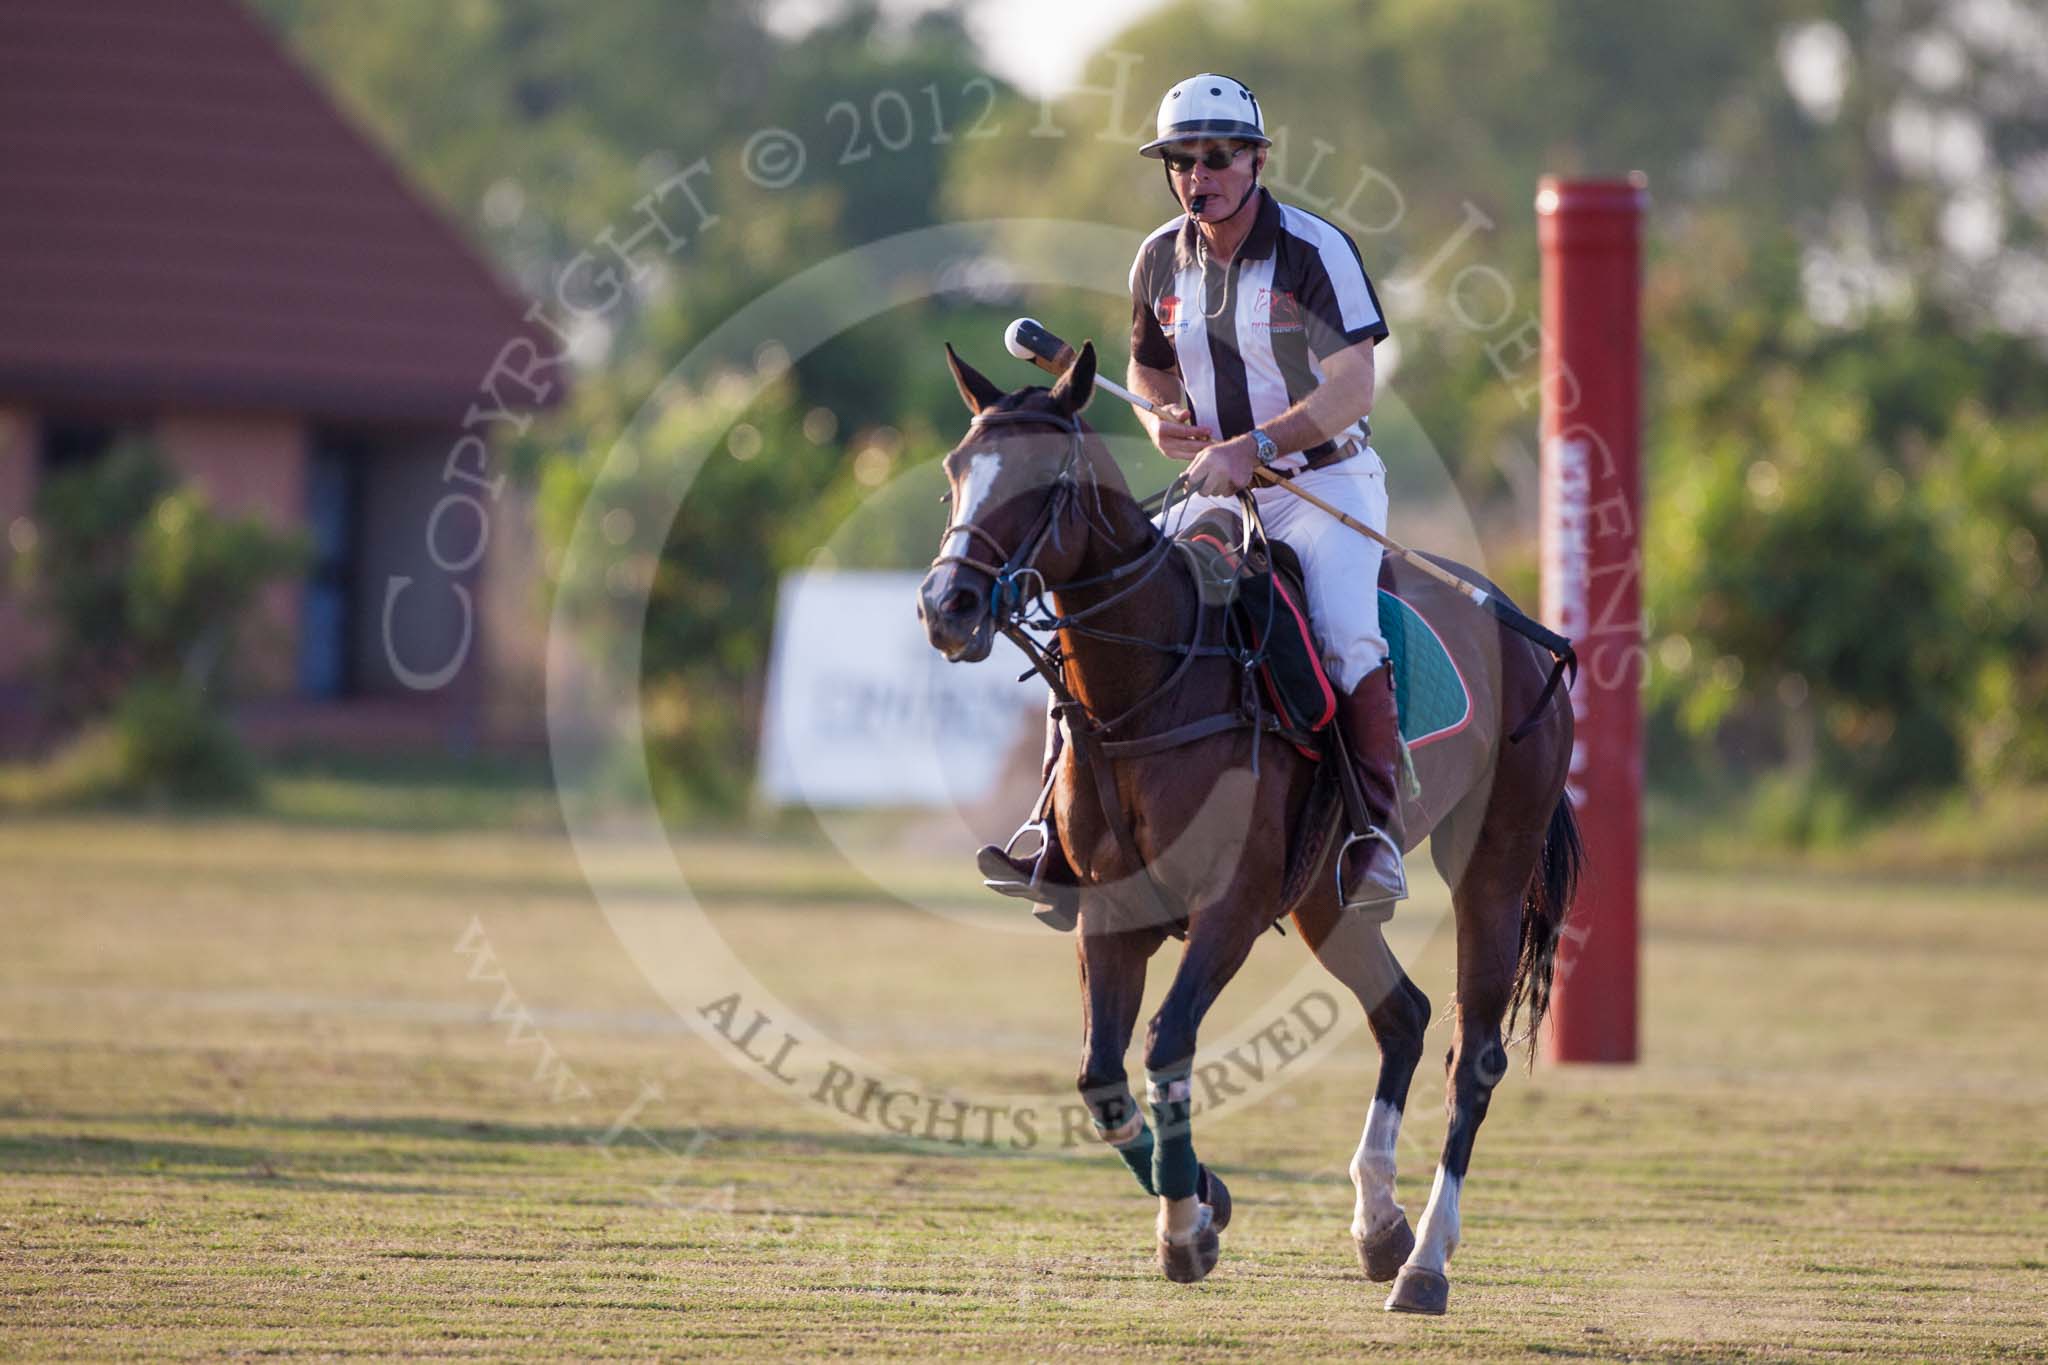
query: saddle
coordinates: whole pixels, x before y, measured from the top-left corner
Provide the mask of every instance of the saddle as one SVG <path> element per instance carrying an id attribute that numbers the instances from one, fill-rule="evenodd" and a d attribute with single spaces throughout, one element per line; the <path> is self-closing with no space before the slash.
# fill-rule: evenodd
<path id="1" fill-rule="evenodd" d="M 1280 904 L 1291 910 L 1332 847 L 1345 814 L 1338 769 L 1349 760 L 1337 748 L 1345 742 L 1334 724 L 1337 698 L 1305 611 L 1305 575 L 1291 546 L 1248 532 L 1240 515 L 1228 509 L 1215 509 L 1201 516 L 1176 539 L 1204 602 L 1226 606 L 1229 644 L 1255 655 L 1259 689 L 1281 722 L 1283 735 L 1305 756 L 1319 763 L 1316 781 L 1290 851 Z M 1421 795 L 1411 751 L 1461 732 L 1472 718 L 1471 691 L 1446 643 L 1416 607 L 1397 594 L 1393 557 L 1383 557 L 1377 591 L 1380 627 L 1392 666 L 1405 781 L 1410 799 Z"/>
<path id="2" fill-rule="evenodd" d="M 1336 716 L 1336 695 L 1312 633 L 1305 606 L 1305 578 L 1295 552 L 1285 543 L 1246 538 L 1240 517 L 1219 508 L 1199 518 L 1176 538 L 1192 577 L 1206 604 L 1229 606 L 1226 629 L 1229 644 L 1257 658 L 1255 668 L 1265 700 L 1283 722 L 1295 747 L 1312 761 L 1323 758 L 1323 745 L 1314 739 L 1328 728 Z"/>
<path id="3" fill-rule="evenodd" d="M 1195 521 L 1178 538 L 1205 602 L 1230 604 L 1230 643 L 1253 650 L 1265 645 L 1257 672 L 1266 701 L 1297 734 L 1324 738 L 1335 712 L 1335 693 L 1307 618 L 1304 574 L 1294 550 L 1283 542 L 1255 540 L 1247 548 L 1241 517 L 1226 509 L 1215 509 Z M 1410 751 L 1461 732 L 1472 719 L 1472 692 L 1444 639 L 1414 605 L 1399 595 L 1393 556 L 1383 557 L 1377 589 L 1379 623 L 1393 669 L 1401 738 Z M 1307 757 L 1318 758 L 1321 746 L 1296 744 Z"/>
<path id="4" fill-rule="evenodd" d="M 1225 651 L 1247 662 L 1239 707 L 1162 734 L 1131 740 L 1094 738 L 1082 741 L 1083 768 L 1097 771 L 1097 799 L 1112 822 L 1123 816 L 1113 792 L 1101 790 L 1103 760 L 1161 752 L 1200 737 L 1248 726 L 1284 739 L 1316 764 L 1314 781 L 1295 824 L 1274 916 L 1275 928 L 1305 896 L 1314 877 L 1323 874 L 1346 820 L 1342 742 L 1336 723 L 1337 697 L 1306 617 L 1305 575 L 1291 547 L 1247 532 L 1242 517 L 1228 509 L 1215 509 L 1199 518 L 1173 541 L 1205 605 L 1225 607 Z M 1401 737 L 1409 750 L 1456 733 L 1470 723 L 1471 693 L 1443 639 L 1414 606 L 1395 594 L 1391 561 L 1383 561 L 1378 593 L 1381 629 L 1393 664 Z M 992 846 L 981 865 L 987 884 L 1030 899 L 1031 887 L 1016 880 L 1008 849 L 1029 831 L 1045 836 L 1049 779 L 1029 820 L 1000 851 Z M 1072 930 L 1073 912 L 1056 909 L 1039 915 L 1050 927 Z M 1168 932 L 1184 936 L 1185 922 L 1167 924 Z M 1410 795 L 1420 793 L 1409 766 Z"/>

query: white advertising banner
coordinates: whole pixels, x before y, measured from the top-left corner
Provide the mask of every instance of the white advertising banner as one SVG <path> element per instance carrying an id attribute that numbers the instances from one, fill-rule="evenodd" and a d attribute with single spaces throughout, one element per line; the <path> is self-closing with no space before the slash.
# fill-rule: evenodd
<path id="1" fill-rule="evenodd" d="M 1030 666 L 1020 651 L 999 635 L 989 659 L 977 664 L 949 663 L 930 646 L 915 610 L 918 572 L 802 571 L 782 578 L 763 725 L 759 786 L 768 802 L 819 807 L 959 807 L 986 797 L 1026 737 L 1037 754 L 1048 690 L 1040 678 L 1017 679 Z"/>

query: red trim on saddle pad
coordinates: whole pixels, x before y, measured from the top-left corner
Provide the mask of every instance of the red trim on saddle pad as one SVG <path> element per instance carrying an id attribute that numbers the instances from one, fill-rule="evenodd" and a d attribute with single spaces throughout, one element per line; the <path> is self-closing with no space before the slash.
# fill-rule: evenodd
<path id="1" fill-rule="evenodd" d="M 1320 656 L 1308 619 L 1284 575 L 1272 570 L 1276 593 L 1298 633 L 1317 693 L 1315 715 L 1297 716 L 1272 669 L 1270 650 L 1257 669 L 1271 708 L 1308 733 L 1315 734 L 1329 725 L 1336 715 L 1337 697 Z M 1226 562 L 1236 568 L 1240 561 L 1236 549 L 1205 529 L 1186 536 L 1187 540 L 1210 545 Z M 1253 631 L 1253 646 L 1263 650 L 1268 643 L 1257 635 L 1255 612 L 1244 610 L 1247 627 Z M 1311 759 L 1321 758 L 1316 746 L 1296 744 L 1296 749 Z M 1247 605 L 1240 599 L 1241 609 Z"/>

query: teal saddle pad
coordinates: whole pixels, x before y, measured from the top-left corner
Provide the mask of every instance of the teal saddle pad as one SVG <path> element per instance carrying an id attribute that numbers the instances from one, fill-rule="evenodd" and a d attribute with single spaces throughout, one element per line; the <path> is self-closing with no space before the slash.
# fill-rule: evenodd
<path id="1" fill-rule="evenodd" d="M 1430 624 L 1405 601 L 1381 586 L 1378 590 L 1379 623 L 1393 666 L 1400 734 L 1410 749 L 1460 732 L 1470 720 L 1473 699 L 1445 643 Z M 1247 591 L 1238 577 L 1236 547 L 1242 536 L 1241 521 L 1233 511 L 1211 511 L 1177 535 L 1182 547 L 1189 552 L 1189 569 L 1206 600 L 1219 591 L 1228 599 Z M 1292 548 L 1278 541 L 1271 545 L 1271 558 L 1298 600 L 1306 601 L 1300 567 Z M 1317 698 L 1304 695 L 1294 708 L 1298 714 L 1313 713 Z M 1318 672 L 1322 667 L 1319 649 L 1309 640 L 1304 651 Z"/>
<path id="2" fill-rule="evenodd" d="M 1471 693 L 1443 641 L 1424 618 L 1399 597 L 1384 589 L 1378 591 L 1380 630 L 1387 643 L 1392 662 L 1401 735 L 1411 749 L 1458 732 L 1470 721 L 1472 706 Z"/>

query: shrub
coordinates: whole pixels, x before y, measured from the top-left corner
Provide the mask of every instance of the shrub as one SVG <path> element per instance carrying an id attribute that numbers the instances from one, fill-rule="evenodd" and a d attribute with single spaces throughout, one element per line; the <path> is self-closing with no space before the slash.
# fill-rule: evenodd
<path id="1" fill-rule="evenodd" d="M 178 681 L 144 678 L 129 686 L 117 703 L 110 725 L 116 741 L 117 777 L 122 791 L 150 798 L 228 802 L 247 798 L 255 792 L 255 769 L 246 749 L 219 711 L 200 690 Z"/>
<path id="2" fill-rule="evenodd" d="M 129 441 L 85 468 L 48 479 L 37 498 L 37 538 L 21 564 L 33 608 L 50 630 L 44 667 L 52 713 L 81 732 L 62 762 L 91 780 L 61 785 L 84 792 L 218 800 L 243 796 L 253 788 L 253 765 L 220 711 L 236 630 L 266 585 L 300 571 L 306 551 L 297 538 L 280 534 L 253 519 L 222 517 L 196 491 L 177 487 L 169 470 L 148 444 Z"/>
<path id="3" fill-rule="evenodd" d="M 1700 350 L 1718 370 L 1677 355 L 1673 364 L 1695 384 L 1652 442 L 1653 505 L 1648 520 L 1652 735 L 1679 735 L 1746 776 L 1781 765 L 1788 780 L 1760 798 L 1763 824 L 1787 827 L 1779 811 L 1826 789 L 1865 814 L 1966 778 L 1976 787 L 2048 777 L 2048 627 L 2038 599 L 2048 504 L 2048 416 L 2028 409 L 2034 390 L 2005 383 L 2009 345 L 1954 336 L 1937 315 L 1810 337 L 1787 327 L 1747 350 L 1719 334 Z M 1826 837 L 1835 815 L 1818 815 L 1806 837 Z"/>

